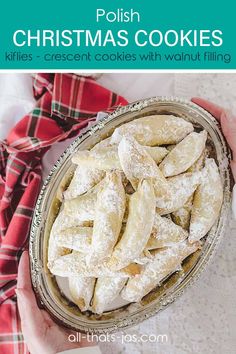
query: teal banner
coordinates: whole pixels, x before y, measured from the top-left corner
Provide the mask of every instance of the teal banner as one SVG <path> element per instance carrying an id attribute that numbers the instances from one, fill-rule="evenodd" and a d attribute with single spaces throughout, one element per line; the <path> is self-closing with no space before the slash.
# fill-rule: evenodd
<path id="1" fill-rule="evenodd" d="M 81 2 L 77 0 L 59 1 L 43 1 L 34 2 L 26 0 L 9 2 L 2 5 L 2 13 L 0 25 L 0 69 L 91 69 L 95 70 L 100 69 L 236 69 L 236 29 L 235 25 L 236 1 L 180 1 L 172 0 L 166 1 L 142 0 L 93 0 Z"/>

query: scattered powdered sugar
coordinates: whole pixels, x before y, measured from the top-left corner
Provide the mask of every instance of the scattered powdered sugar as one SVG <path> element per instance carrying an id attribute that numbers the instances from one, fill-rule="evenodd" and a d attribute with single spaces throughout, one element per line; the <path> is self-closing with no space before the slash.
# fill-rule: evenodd
<path id="1" fill-rule="evenodd" d="M 122 182 L 122 178 L 120 172 L 109 172 L 106 177 L 103 186 L 98 194 L 96 205 L 96 210 L 93 229 L 92 242 L 92 247 L 91 252 L 86 259 L 88 264 L 95 264 L 108 258 L 112 252 L 120 232 L 125 211 L 126 201 L 125 191 Z"/>
<path id="2" fill-rule="evenodd" d="M 106 209 L 110 212 L 112 212 L 117 213 L 122 215 L 124 211 L 123 209 L 124 207 L 124 200 L 125 194 L 124 190 L 122 192 L 122 188 L 124 189 L 124 188 L 121 181 L 121 175 L 120 175 L 118 183 L 114 183 L 114 181 L 109 178 L 106 180 L 108 180 L 107 184 L 106 181 L 104 187 L 99 193 L 99 198 L 102 198 L 102 203 Z"/>
<path id="3" fill-rule="evenodd" d="M 185 173 L 181 175 L 169 178 L 168 183 L 170 194 L 170 199 L 168 200 L 161 198 L 157 198 L 157 203 L 158 211 L 161 215 L 168 214 L 179 209 L 188 201 L 189 197 L 193 194 L 197 187 L 200 183 L 201 179 L 201 170 L 193 173 Z"/>
<path id="4" fill-rule="evenodd" d="M 119 276 L 112 277 L 114 278 L 106 277 L 98 278 L 97 281 L 93 300 L 92 309 L 95 313 L 100 313 L 104 312 L 104 310 L 119 294 L 121 290 L 124 286 L 128 278 L 124 278 Z"/>
<path id="5" fill-rule="evenodd" d="M 151 236 L 146 246 L 146 249 L 154 249 L 163 247 L 171 245 L 177 242 L 183 241 L 184 240 L 188 237 L 188 233 L 181 227 L 177 225 L 170 219 L 163 217 L 159 216 L 161 215 L 155 214 L 154 224 Z"/>
<path id="6" fill-rule="evenodd" d="M 193 131 L 193 127 L 191 123 L 179 117 L 171 115 L 157 115 L 153 116 L 150 116 L 139 118 L 123 125 L 115 129 L 110 142 L 119 143 L 124 136 L 130 136 L 134 137 L 137 141 L 143 145 L 152 146 L 166 144 L 174 144 L 180 141 L 189 133 Z"/>
<path id="7" fill-rule="evenodd" d="M 93 194 L 85 195 L 81 196 L 71 200 L 68 200 L 65 204 L 65 213 L 72 218 L 73 218 L 78 221 L 93 221 L 95 216 L 95 208 L 97 196 L 96 194 L 92 193 Z"/>
<path id="8" fill-rule="evenodd" d="M 110 263 L 111 263 L 111 266 L 119 269 L 129 264 L 130 262 L 139 257 L 140 253 L 144 250 L 146 244 L 151 233 L 154 221 L 155 211 L 155 196 L 153 186 L 150 181 L 145 180 L 140 183 L 137 191 L 131 197 L 129 203 L 129 212 L 127 221 L 125 229 L 121 239 L 116 246 L 112 255 Z"/>
<path id="9" fill-rule="evenodd" d="M 199 248 L 199 244 L 197 243 L 190 245 L 187 241 L 183 241 L 175 244 L 173 246 L 157 251 L 154 257 L 153 261 L 149 262 L 144 268 L 142 272 L 134 278 L 129 280 L 126 286 L 122 291 L 121 295 L 125 300 L 130 301 L 138 302 L 148 293 L 154 288 L 167 276 L 177 269 L 181 264 L 184 259 Z"/>
<path id="10" fill-rule="evenodd" d="M 193 132 L 186 136 L 180 143 L 175 146 L 165 158 L 159 166 L 161 170 L 166 177 L 170 176 L 177 175 L 184 172 L 196 162 L 201 155 L 205 147 L 207 136 L 207 131 L 203 131 L 199 133 Z"/>
<path id="11" fill-rule="evenodd" d="M 88 310 L 90 303 L 91 300 L 93 295 L 96 278 L 90 277 L 87 278 L 83 277 L 69 277 L 69 288 L 71 296 L 72 296 L 73 302 L 75 302 L 81 310 L 81 311 L 85 311 Z"/>
<path id="12" fill-rule="evenodd" d="M 91 246 L 92 232 L 93 228 L 91 227 L 81 227 L 75 226 L 77 227 L 67 228 L 68 229 L 58 231 L 56 240 L 55 240 L 58 245 L 70 249 L 79 251 L 84 253 L 88 253 L 90 250 Z"/>
<path id="13" fill-rule="evenodd" d="M 78 166 L 75 171 L 74 175 L 70 184 L 68 188 L 64 193 L 64 198 L 67 199 L 72 199 L 87 192 L 88 191 L 103 179 L 105 175 L 105 172 L 97 169 L 94 169 Z"/>
<path id="14" fill-rule="evenodd" d="M 118 153 L 123 171 L 124 171 L 128 179 L 132 179 L 135 178 L 139 179 L 144 178 L 154 178 L 158 176 L 157 168 L 156 164 L 149 154 L 145 151 L 144 147 L 140 145 L 132 138 L 124 137 L 121 141 L 118 147 Z"/>
<path id="15" fill-rule="evenodd" d="M 206 234 L 214 224 L 219 214 L 223 200 L 223 188 L 218 168 L 216 164 L 214 159 L 206 159 L 205 166 L 202 173 L 201 183 L 196 192 L 193 201 L 193 206 L 191 218 L 190 229 L 190 233 L 189 240 L 192 242 L 199 240 L 206 235 Z"/>

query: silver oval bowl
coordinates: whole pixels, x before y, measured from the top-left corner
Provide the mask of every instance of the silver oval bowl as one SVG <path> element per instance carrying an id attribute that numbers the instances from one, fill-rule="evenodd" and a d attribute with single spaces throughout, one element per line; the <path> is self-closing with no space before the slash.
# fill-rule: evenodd
<path id="1" fill-rule="evenodd" d="M 166 307 L 180 296 L 186 288 L 196 280 L 209 261 L 221 236 L 223 236 L 227 227 L 227 222 L 231 201 L 231 183 L 232 179 L 229 166 L 230 152 L 216 120 L 208 113 L 193 103 L 180 98 L 172 97 L 156 97 L 148 99 L 141 100 L 119 108 L 97 123 L 90 127 L 83 133 L 79 135 L 76 139 L 61 156 L 51 171 L 42 188 L 37 201 L 31 227 L 29 247 L 30 252 L 31 274 L 32 283 L 40 306 L 46 309 L 57 322 L 73 330 L 97 334 L 113 332 L 137 324 L 154 315 Z M 220 215 L 217 221 L 203 241 L 203 247 L 185 260 L 182 266 L 183 270 L 173 274 L 163 281 L 163 283 L 143 298 L 139 304 L 129 304 L 106 312 L 102 315 L 96 315 L 89 312 L 81 313 L 79 309 L 63 295 L 57 284 L 55 277 L 51 274 L 47 267 L 47 248 L 50 231 L 53 223 L 58 213 L 61 203 L 61 191 L 65 189 L 71 179 L 75 168 L 71 161 L 72 155 L 78 150 L 89 149 L 98 142 L 111 134 L 117 126 L 142 116 L 154 114 L 173 114 L 192 122 L 197 127 L 201 127 L 207 130 L 214 157 L 219 167 L 224 189 L 224 199 Z"/>

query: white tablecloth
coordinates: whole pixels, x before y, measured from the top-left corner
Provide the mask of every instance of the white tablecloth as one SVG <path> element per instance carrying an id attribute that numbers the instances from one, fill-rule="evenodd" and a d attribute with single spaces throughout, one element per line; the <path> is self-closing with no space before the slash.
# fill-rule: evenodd
<path id="1" fill-rule="evenodd" d="M 218 248 L 215 257 L 197 282 L 185 292 L 183 296 L 163 312 L 139 325 L 128 330 L 124 333 L 141 335 L 146 334 L 166 334 L 168 338 L 167 343 L 135 342 L 123 344 L 120 339 L 110 343 L 99 344 L 103 353 L 152 354 L 156 353 L 161 354 L 236 354 L 236 303 L 235 299 L 236 289 L 236 222 L 231 220 L 229 224 L 228 231 Z M 201 96 L 231 109 L 236 113 L 236 74 L 121 74 L 116 74 L 105 74 L 98 80 L 101 84 L 123 95 L 130 101 L 146 97 L 158 95 L 175 95 L 189 98 L 193 96 Z M 4 138 L 7 132 L 23 114 L 29 110 L 33 105 L 31 82 L 29 75 L 24 74 L 0 74 L 0 138 Z M 47 154 L 44 159 L 44 177 L 67 143 L 57 144 Z"/>

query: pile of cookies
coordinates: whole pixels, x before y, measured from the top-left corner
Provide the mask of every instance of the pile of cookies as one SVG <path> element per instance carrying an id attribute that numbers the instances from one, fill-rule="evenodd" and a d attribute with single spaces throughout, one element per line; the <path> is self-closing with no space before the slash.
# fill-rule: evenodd
<path id="1" fill-rule="evenodd" d="M 78 151 L 71 159 L 77 167 L 69 187 L 63 192 L 63 200 L 60 211 L 52 227 L 48 247 L 48 267 L 52 274 L 68 278 L 71 297 L 82 312 L 88 310 L 102 315 L 106 308 L 118 295 L 128 302 L 138 302 L 164 280 L 168 276 L 179 269 L 184 259 L 201 247 L 200 240 L 207 234 L 218 218 L 223 200 L 223 189 L 218 168 L 214 159 L 208 157 L 207 146 L 208 133 L 204 130 L 196 131 L 191 123 L 179 117 L 171 115 L 155 115 L 139 118 L 116 128 L 111 136 L 101 141 L 90 150 Z"/>

